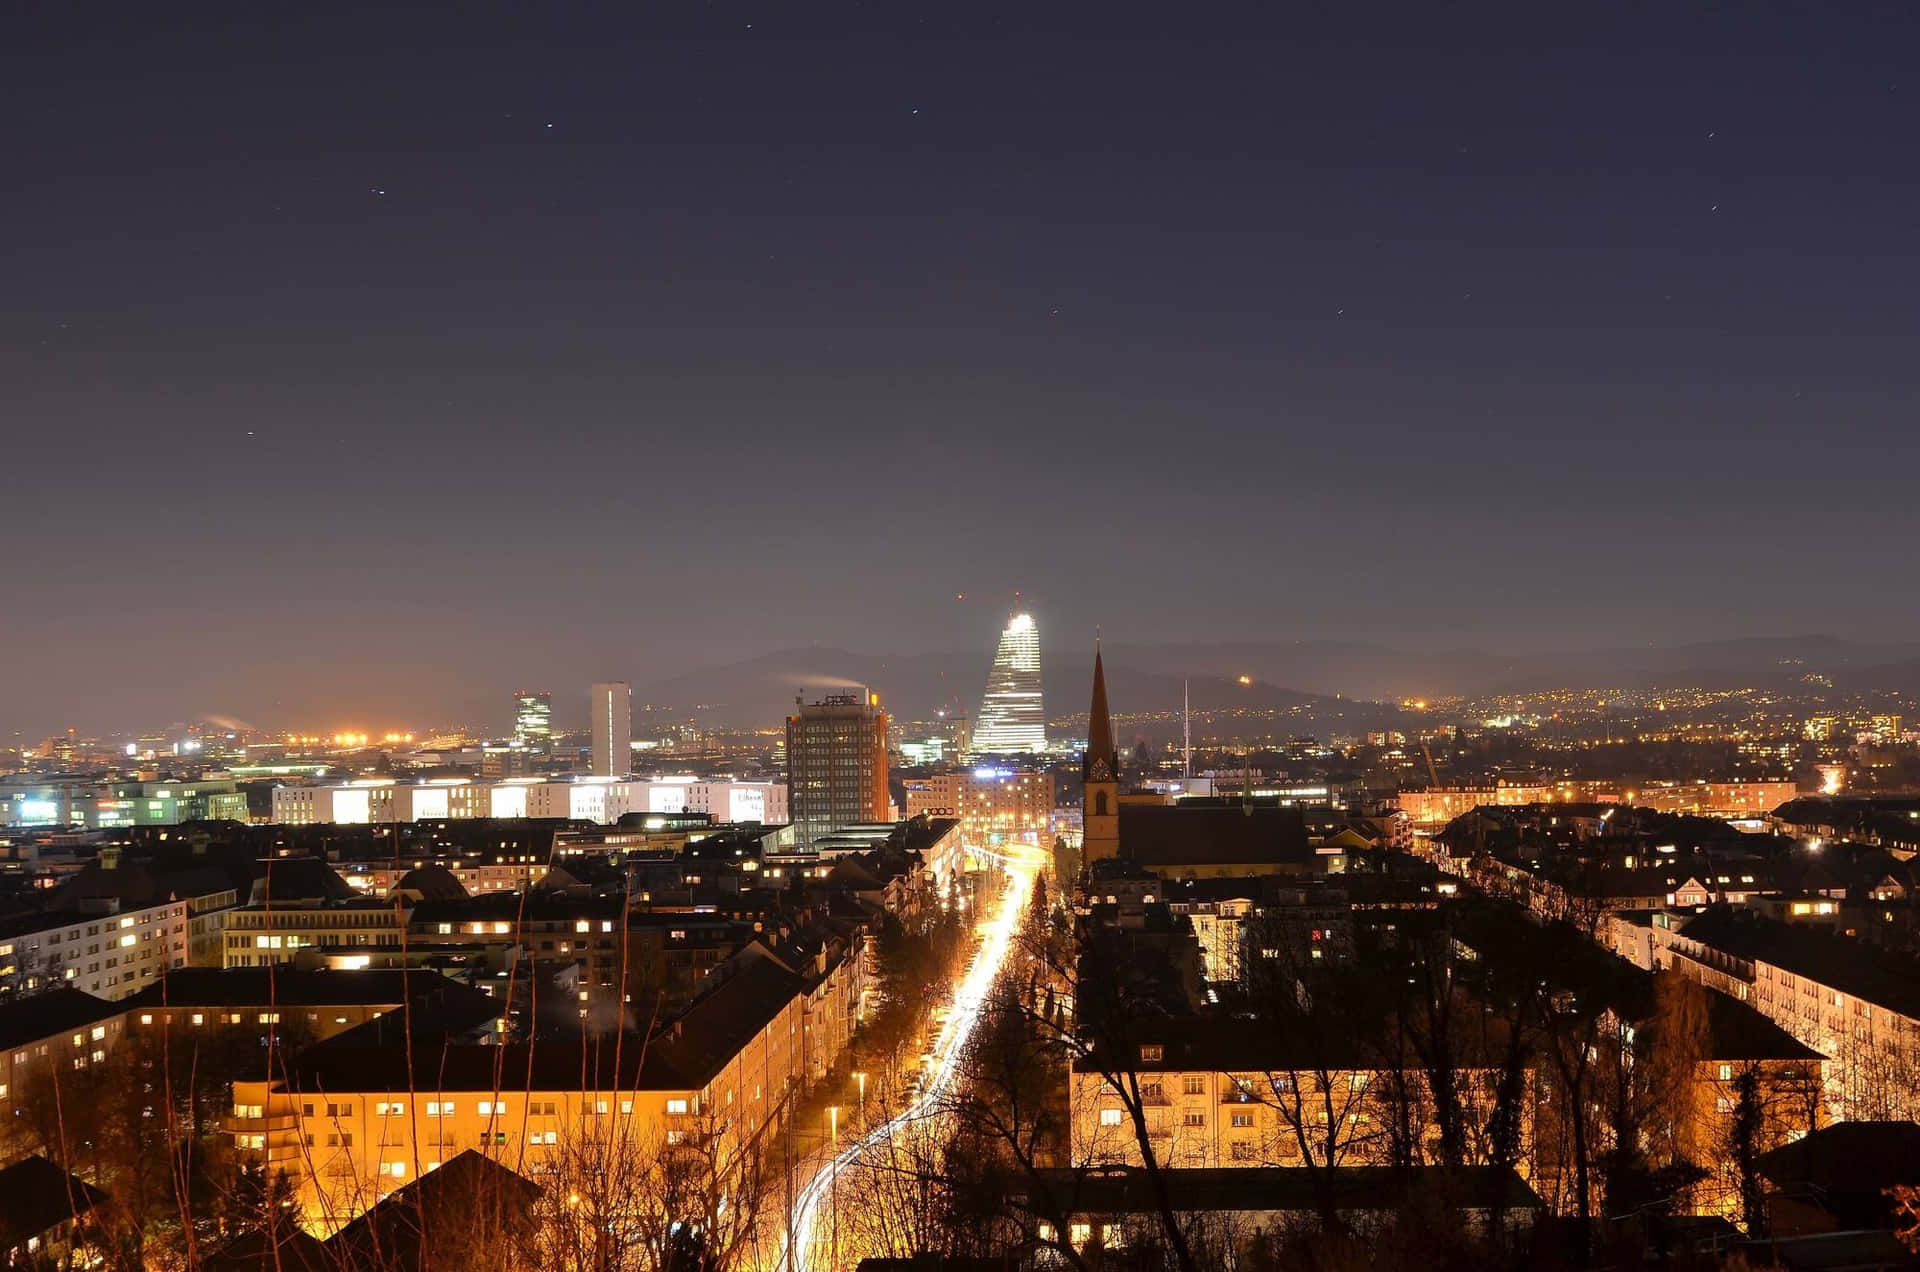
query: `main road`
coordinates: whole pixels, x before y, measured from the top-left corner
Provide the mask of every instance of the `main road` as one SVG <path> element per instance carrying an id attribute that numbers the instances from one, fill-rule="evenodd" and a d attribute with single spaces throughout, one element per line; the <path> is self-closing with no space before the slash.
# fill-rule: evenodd
<path id="1" fill-rule="evenodd" d="M 886 1144 L 912 1124 L 938 1115 L 958 1076 L 966 1048 L 980 1020 L 991 989 L 1012 947 L 1031 896 L 1032 883 L 1042 856 L 1036 849 L 1028 855 L 1003 857 L 1004 886 L 986 923 L 979 929 L 981 939 L 953 995 L 951 1008 L 928 1057 L 927 1076 L 919 1094 L 895 1116 L 873 1126 L 826 1161 L 795 1198 L 793 1222 L 794 1258 L 781 1260 L 781 1266 L 795 1272 L 836 1272 L 820 1247 L 831 1240 L 823 1228 L 829 1224 L 836 1177 L 878 1146 Z"/>

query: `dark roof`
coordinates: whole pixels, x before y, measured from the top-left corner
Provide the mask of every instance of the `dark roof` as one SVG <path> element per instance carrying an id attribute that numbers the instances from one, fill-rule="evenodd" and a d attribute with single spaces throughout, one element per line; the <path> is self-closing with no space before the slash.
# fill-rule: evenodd
<path id="1" fill-rule="evenodd" d="M 480 993 L 434 971 L 387 969 L 336 970 L 281 967 L 214 969 L 176 968 L 120 1005 L 125 1010 L 161 1007 L 221 1007 L 398 1005 L 410 999 L 463 997 Z"/>
<path id="2" fill-rule="evenodd" d="M 1827 1192 L 1877 1193 L 1894 1184 L 1920 1183 L 1920 1125 L 1907 1121 L 1852 1121 L 1835 1123 L 1759 1156 L 1759 1172 L 1779 1186 L 1811 1184 Z"/>
<path id="3" fill-rule="evenodd" d="M 1725 994 L 1708 989 L 1708 1014 L 1709 1032 L 1706 1061 L 1820 1060 L 1823 1054 L 1801 1043 L 1785 1030 L 1750 1005 Z"/>
<path id="4" fill-rule="evenodd" d="M 787 1003 L 804 990 L 802 979 L 770 959 L 751 955 L 740 960 L 738 970 L 697 1000 L 655 1041 L 663 1061 L 690 1079 L 688 1086 L 705 1086 Z"/>
<path id="5" fill-rule="evenodd" d="M 1021 1258 L 1011 1254 L 999 1257 L 983 1256 L 950 1256 L 934 1254 L 921 1254 L 907 1257 L 871 1256 L 863 1259 L 856 1265 L 855 1272 L 1010 1272 L 1024 1265 Z"/>
<path id="6" fill-rule="evenodd" d="M 417 1268 L 474 1253 L 474 1242 L 495 1243 L 525 1229 L 530 1222 L 532 1204 L 541 1190 L 537 1184 L 470 1148 L 385 1198 L 326 1242 L 325 1253 L 348 1268 Z"/>
<path id="7" fill-rule="evenodd" d="M 423 900 L 458 900 L 466 897 L 468 892 L 451 870 L 442 865 L 431 864 L 407 871 L 394 885 L 393 891 L 417 893 Z"/>
<path id="8" fill-rule="evenodd" d="M 64 987 L 16 999 L 0 1007 L 0 1050 L 55 1036 L 69 1030 L 91 1025 L 121 1014 L 125 1007 L 77 990 Z"/>
<path id="9" fill-rule="evenodd" d="M 0 1170 L 0 1253 L 9 1250 L 87 1212 L 107 1200 L 107 1194 L 69 1174 L 43 1156 L 31 1156 Z"/>
<path id="10" fill-rule="evenodd" d="M 706 1086 L 766 1023 L 804 988 L 801 979 L 771 960 L 754 957 L 703 996 L 649 1042 L 637 1033 L 611 1034 L 585 1042 L 470 1046 L 451 1042 L 424 1046 L 417 1041 L 411 1049 L 413 1076 L 408 1073 L 408 1048 L 394 1045 L 393 1030 L 375 1021 L 301 1053 L 289 1066 L 288 1082 L 295 1091 L 396 1091 L 409 1088 L 449 1091 L 534 1090 L 693 1090 Z"/>
<path id="11" fill-rule="evenodd" d="M 361 894 L 354 889 L 325 861 L 310 856 L 269 857 L 262 862 L 264 873 L 253 885 L 250 904 L 268 903 L 279 905 L 306 900 L 344 901 L 361 898 Z"/>
<path id="12" fill-rule="evenodd" d="M 664 1061 L 658 1048 L 647 1046 L 641 1036 L 632 1033 L 606 1036 L 583 1043 L 542 1042 L 537 1044 L 474 1045 L 451 1043 L 411 1047 L 412 1074 L 408 1072 L 409 1049 L 388 1044 L 357 1045 L 344 1037 L 300 1052 L 287 1064 L 286 1088 L 296 1093 L 407 1091 L 459 1093 L 530 1090 L 536 1092 L 638 1090 L 685 1091 L 701 1086 Z"/>
<path id="13" fill-rule="evenodd" d="M 935 846 L 959 825 L 959 819 L 954 817 L 939 817 L 924 814 L 900 823 L 900 828 L 890 843 L 906 852 L 919 853 Z"/>
<path id="14" fill-rule="evenodd" d="M 484 1041 L 506 1012 L 501 1000 L 480 990 L 428 972 L 440 986 L 424 993 L 417 993 L 407 1008 L 387 1011 L 329 1039 L 324 1046 L 403 1047 L 410 1037 L 417 1045 L 422 1038 L 435 1042 Z"/>
<path id="15" fill-rule="evenodd" d="M 1681 929 L 1682 936 L 1744 961 L 1759 960 L 1910 1017 L 1920 1018 L 1920 965 L 1859 941 L 1809 926 L 1788 923 L 1716 907 L 1700 914 Z"/>
<path id="16" fill-rule="evenodd" d="M 1162 1046 L 1161 1060 L 1123 1059 L 1122 1068 L 1142 1072 L 1188 1071 L 1252 1074 L 1325 1068 L 1370 1071 L 1393 1067 L 1377 1036 L 1361 1038 L 1349 1032 L 1321 1031 L 1309 1038 L 1267 1022 L 1222 1015 L 1168 1015 L 1152 1021 L 1136 1022 L 1137 1041 Z M 1075 1056 L 1073 1069 L 1083 1072 L 1104 1072 L 1108 1060 L 1098 1052 Z"/>
<path id="17" fill-rule="evenodd" d="M 1381 1211 L 1399 1209 L 1413 1190 L 1439 1184 L 1464 1208 L 1486 1208 L 1489 1198 L 1498 1196 L 1502 1209 L 1543 1209 L 1544 1202 L 1513 1169 L 1504 1167 L 1474 1166 L 1457 1168 L 1419 1167 L 1406 1170 L 1388 1166 L 1336 1167 L 1331 1173 L 1336 1208 L 1345 1211 Z M 1174 1168 L 1161 1171 L 1173 1207 L 1180 1211 L 1315 1212 L 1321 1209 L 1315 1169 L 1300 1167 L 1251 1167 L 1247 1168 Z M 1040 1172 L 1056 1198 L 1074 1213 L 1097 1214 L 1152 1213 L 1159 1207 L 1145 1172 L 1134 1167 L 1116 1167 L 1084 1173 L 1057 1168 Z"/>
<path id="18" fill-rule="evenodd" d="M 1254 865 L 1287 863 L 1304 865 L 1316 859 L 1301 815 L 1296 809 L 1271 807 L 1202 807 L 1123 804 L 1119 808 L 1120 856 L 1144 865 L 1174 867 L 1207 864 Z"/>
<path id="19" fill-rule="evenodd" d="M 275 1235 L 259 1228 L 242 1234 L 199 1262 L 200 1272 L 335 1272 L 335 1266 L 322 1242 L 296 1226 L 288 1225 Z"/>
<path id="20" fill-rule="evenodd" d="M 1911 1268 L 1915 1266 L 1915 1257 L 1895 1232 L 1885 1228 L 1869 1228 L 1769 1238 L 1747 1244 L 1756 1257 L 1750 1265 L 1773 1264 L 1792 1272 L 1863 1272 L 1868 1269 Z"/>

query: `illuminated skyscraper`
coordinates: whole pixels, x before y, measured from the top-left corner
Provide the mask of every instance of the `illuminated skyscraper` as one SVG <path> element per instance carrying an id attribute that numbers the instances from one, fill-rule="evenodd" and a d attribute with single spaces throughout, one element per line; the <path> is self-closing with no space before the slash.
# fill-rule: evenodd
<path id="1" fill-rule="evenodd" d="M 591 750 L 591 771 L 595 776 L 624 778 L 631 774 L 630 732 L 631 728 L 630 689 L 628 682 L 602 682 L 592 685 L 590 692 Z"/>
<path id="2" fill-rule="evenodd" d="M 998 644 L 972 739 L 972 751 L 977 754 L 1038 753 L 1046 749 L 1045 717 L 1037 627 L 1029 613 L 1012 614 Z"/>
<path id="3" fill-rule="evenodd" d="M 523 690 L 515 692 L 514 740 L 525 747 L 544 751 L 550 747 L 552 736 L 552 696 L 549 690 Z"/>

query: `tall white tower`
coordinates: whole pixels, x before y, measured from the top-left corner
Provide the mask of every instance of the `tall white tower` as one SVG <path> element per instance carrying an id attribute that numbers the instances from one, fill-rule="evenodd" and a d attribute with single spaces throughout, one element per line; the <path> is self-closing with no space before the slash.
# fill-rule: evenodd
<path id="1" fill-rule="evenodd" d="M 1001 635 L 972 737 L 972 751 L 976 754 L 1042 753 L 1046 748 L 1045 716 L 1037 628 L 1030 614 L 1013 613 Z"/>
<path id="2" fill-rule="evenodd" d="M 625 778 L 631 774 L 630 716 L 630 685 L 626 682 L 603 682 L 592 685 L 590 693 L 591 741 L 591 772 L 597 776 Z"/>

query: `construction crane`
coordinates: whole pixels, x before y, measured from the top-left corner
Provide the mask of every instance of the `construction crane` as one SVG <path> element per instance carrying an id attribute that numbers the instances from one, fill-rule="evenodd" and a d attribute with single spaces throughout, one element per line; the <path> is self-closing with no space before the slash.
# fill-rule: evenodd
<path id="1" fill-rule="evenodd" d="M 1420 740 L 1420 746 L 1430 778 L 1431 789 L 1439 789 L 1441 785 L 1427 739 L 1423 735 Z"/>

